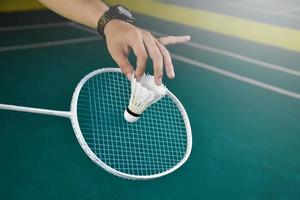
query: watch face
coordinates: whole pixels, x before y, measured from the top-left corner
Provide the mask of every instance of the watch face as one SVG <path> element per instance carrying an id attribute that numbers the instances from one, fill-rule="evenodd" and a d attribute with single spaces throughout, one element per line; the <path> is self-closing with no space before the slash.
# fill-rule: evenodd
<path id="1" fill-rule="evenodd" d="M 128 17 L 129 18 L 133 18 L 133 17 L 129 10 L 126 8 L 122 6 L 117 6 L 117 8 L 120 14 L 122 14 Z"/>

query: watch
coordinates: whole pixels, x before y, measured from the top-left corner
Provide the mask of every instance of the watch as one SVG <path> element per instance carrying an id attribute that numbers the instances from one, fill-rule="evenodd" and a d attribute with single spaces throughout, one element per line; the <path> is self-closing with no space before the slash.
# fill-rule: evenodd
<path id="1" fill-rule="evenodd" d="M 135 19 L 131 12 L 125 7 L 121 5 L 114 5 L 116 6 L 111 6 L 108 11 L 105 12 L 100 18 L 97 25 L 97 30 L 100 35 L 104 38 L 105 38 L 104 29 L 106 25 L 110 20 L 115 19 L 121 20 L 127 22 L 131 24 L 133 24 L 135 23 Z"/>

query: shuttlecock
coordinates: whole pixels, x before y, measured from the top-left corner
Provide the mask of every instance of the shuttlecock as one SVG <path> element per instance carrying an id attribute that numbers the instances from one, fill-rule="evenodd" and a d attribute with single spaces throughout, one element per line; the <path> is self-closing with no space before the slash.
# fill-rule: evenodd
<path id="1" fill-rule="evenodd" d="M 136 122 L 139 118 L 143 111 L 166 95 L 167 91 L 167 89 L 162 83 L 160 86 L 156 85 L 154 81 L 154 77 L 150 75 L 143 75 L 141 79 L 137 81 L 134 76 L 131 81 L 131 92 L 129 104 L 127 108 L 124 112 L 124 117 L 126 121 L 132 123 L 132 122 Z"/>

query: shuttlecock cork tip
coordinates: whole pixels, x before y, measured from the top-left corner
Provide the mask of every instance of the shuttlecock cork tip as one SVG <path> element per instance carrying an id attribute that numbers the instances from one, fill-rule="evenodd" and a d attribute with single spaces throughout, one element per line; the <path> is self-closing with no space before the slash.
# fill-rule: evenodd
<path id="1" fill-rule="evenodd" d="M 139 115 L 137 115 L 133 113 L 127 108 L 124 112 L 124 117 L 127 122 L 131 123 L 135 122 L 139 119 Z"/>

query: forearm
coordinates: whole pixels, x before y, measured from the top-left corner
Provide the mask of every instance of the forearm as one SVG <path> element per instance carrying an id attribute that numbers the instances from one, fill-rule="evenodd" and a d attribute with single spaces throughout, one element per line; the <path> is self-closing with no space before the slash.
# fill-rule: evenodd
<path id="1" fill-rule="evenodd" d="M 108 6 L 103 3 L 102 1 L 98 0 L 39 0 L 40 2 L 53 11 L 71 20 L 92 28 L 96 28 L 97 27 L 97 23 L 100 17 L 108 10 Z"/>

